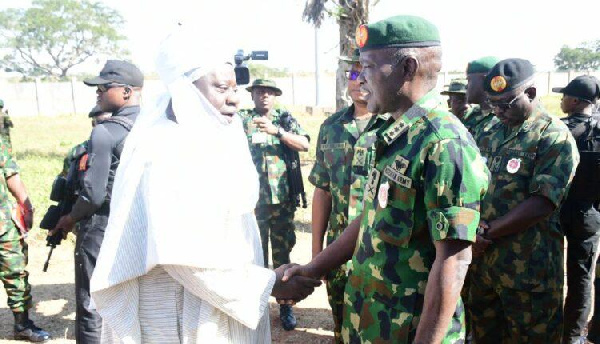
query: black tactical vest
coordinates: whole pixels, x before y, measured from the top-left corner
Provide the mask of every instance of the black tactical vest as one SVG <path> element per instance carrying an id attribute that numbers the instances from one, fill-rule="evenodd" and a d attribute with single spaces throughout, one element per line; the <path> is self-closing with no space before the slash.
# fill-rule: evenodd
<path id="1" fill-rule="evenodd" d="M 594 202 L 600 200 L 600 114 L 594 114 L 585 121 L 574 126 L 568 117 L 563 120 L 569 127 L 575 139 L 580 155 L 580 160 L 567 200 L 577 201 Z"/>

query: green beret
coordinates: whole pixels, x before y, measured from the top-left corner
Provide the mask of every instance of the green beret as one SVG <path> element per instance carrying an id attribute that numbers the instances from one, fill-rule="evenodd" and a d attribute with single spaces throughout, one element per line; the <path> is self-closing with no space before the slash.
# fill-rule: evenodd
<path id="1" fill-rule="evenodd" d="M 4 102 L 1 98 L 0 101 L 0 107 L 4 107 Z"/>
<path id="2" fill-rule="evenodd" d="M 495 96 L 508 93 L 524 85 L 528 82 L 533 80 L 535 72 L 533 66 L 530 61 L 516 58 L 501 60 L 492 68 L 486 76 L 484 83 L 484 90 L 490 95 Z"/>
<path id="3" fill-rule="evenodd" d="M 349 63 L 353 64 L 359 62 L 360 52 L 361 51 L 357 48 L 358 49 L 354 49 L 353 53 L 349 56 L 341 56 L 340 55 L 339 60 Z"/>
<path id="4" fill-rule="evenodd" d="M 464 95 L 466 94 L 467 84 L 467 80 L 465 79 L 453 79 L 444 91 L 440 93 L 441 95 L 460 94 Z"/>
<path id="5" fill-rule="evenodd" d="M 257 79 L 252 83 L 253 84 L 245 89 L 250 92 L 252 92 L 253 87 L 258 87 L 269 88 L 274 90 L 276 96 L 280 96 L 282 93 L 281 89 L 279 89 L 274 81 L 266 79 Z"/>
<path id="6" fill-rule="evenodd" d="M 365 24 L 358 26 L 356 34 L 356 41 L 361 52 L 373 49 L 388 48 L 402 48 L 419 47 L 440 46 L 440 38 L 438 30 L 435 25 L 420 17 L 414 16 L 395 16 L 370 24 Z"/>
<path id="7" fill-rule="evenodd" d="M 469 62 L 466 73 L 468 74 L 481 73 L 486 73 L 490 71 L 500 60 L 496 57 L 492 56 L 487 56 Z"/>

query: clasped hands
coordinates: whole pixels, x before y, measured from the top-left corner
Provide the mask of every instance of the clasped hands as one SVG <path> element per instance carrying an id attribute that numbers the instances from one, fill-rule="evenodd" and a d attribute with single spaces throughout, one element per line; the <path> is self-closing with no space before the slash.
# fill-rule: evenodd
<path id="1" fill-rule="evenodd" d="M 292 264 L 283 265 L 274 270 L 276 274 L 276 282 L 273 288 L 271 296 L 274 296 L 279 304 L 294 304 L 304 299 L 313 293 L 314 289 L 322 283 L 310 268 L 310 264 L 304 265 Z"/>

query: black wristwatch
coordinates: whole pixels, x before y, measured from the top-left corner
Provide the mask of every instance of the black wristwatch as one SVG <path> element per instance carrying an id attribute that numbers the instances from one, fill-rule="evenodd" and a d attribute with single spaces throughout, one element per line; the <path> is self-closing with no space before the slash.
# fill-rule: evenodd
<path id="1" fill-rule="evenodd" d="M 278 127 L 278 131 L 277 132 L 274 136 L 278 138 L 281 138 L 286 131 L 281 127 Z"/>

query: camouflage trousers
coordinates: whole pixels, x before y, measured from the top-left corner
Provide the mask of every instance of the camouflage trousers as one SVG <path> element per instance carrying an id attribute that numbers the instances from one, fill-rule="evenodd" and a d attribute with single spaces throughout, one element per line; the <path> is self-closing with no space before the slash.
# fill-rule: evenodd
<path id="1" fill-rule="evenodd" d="M 471 317 L 471 327 L 474 343 L 481 344 L 492 343 L 496 344 L 500 343 L 561 344 L 563 329 L 563 294 L 562 290 L 539 292 L 532 292 L 512 289 L 497 285 L 491 281 L 479 278 L 479 274 L 472 273 L 471 278 L 469 305 L 469 310 Z"/>
<path id="2" fill-rule="evenodd" d="M 347 265 L 343 265 L 340 267 L 333 270 L 326 276 L 327 280 L 326 284 L 328 296 L 328 300 L 331 307 L 334 323 L 334 337 L 335 343 L 342 344 L 343 342 L 341 335 L 341 331 L 343 320 L 344 298 L 344 292 L 348 279 L 347 275 L 348 271 Z"/>
<path id="3" fill-rule="evenodd" d="M 273 269 L 285 264 L 290 263 L 290 253 L 296 242 L 294 219 L 296 207 L 288 202 L 281 204 L 261 205 L 256 207 L 255 213 L 260 232 L 263 251 L 264 266 L 268 268 L 268 244 L 270 238 L 272 253 Z"/>
<path id="4" fill-rule="evenodd" d="M 342 335 L 343 342 L 353 344 L 413 344 L 424 303 L 424 295 L 416 292 L 416 288 L 402 288 L 397 285 L 393 287 L 382 281 L 376 279 L 372 276 L 356 275 L 351 270 L 345 290 L 345 302 Z M 453 344 L 464 343 L 465 339 L 464 324 L 464 306 L 460 298 L 447 332 L 441 343 L 446 344 Z"/>
<path id="5" fill-rule="evenodd" d="M 8 306 L 14 312 L 24 312 L 31 308 L 32 304 L 31 292 L 31 287 L 28 281 L 28 273 L 25 269 L 28 262 L 28 245 L 20 236 L 19 230 L 11 223 L 8 227 L 6 232 L 0 236 L 0 278 L 2 281 L 8 297 Z"/>

